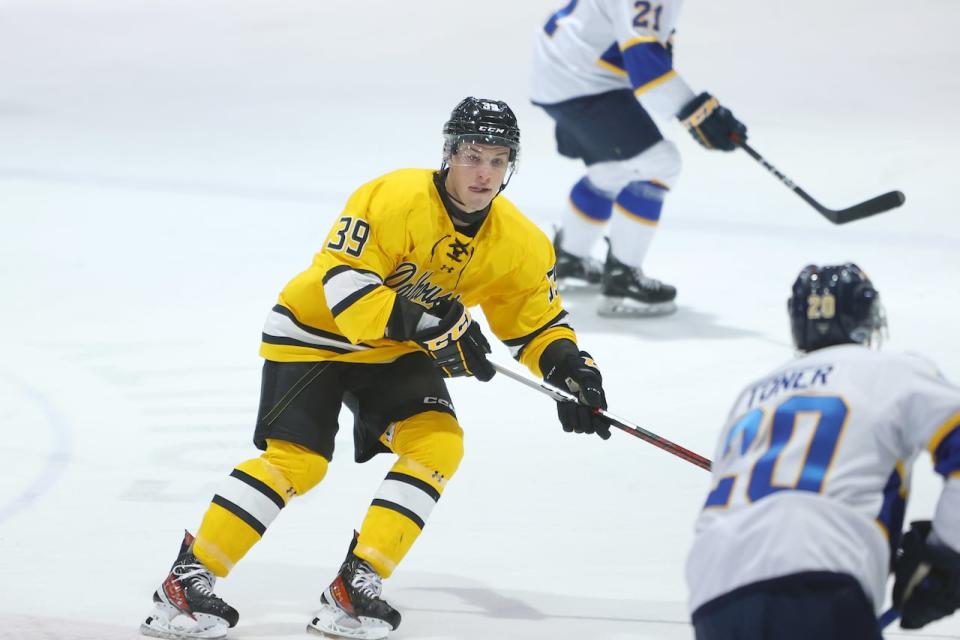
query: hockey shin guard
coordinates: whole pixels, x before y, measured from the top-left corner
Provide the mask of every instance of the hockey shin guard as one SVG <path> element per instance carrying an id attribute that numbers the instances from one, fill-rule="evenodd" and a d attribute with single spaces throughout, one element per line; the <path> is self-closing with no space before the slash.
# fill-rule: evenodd
<path id="1" fill-rule="evenodd" d="M 657 227 L 667 189 L 658 183 L 645 181 L 637 181 L 629 184 L 619 193 L 615 202 L 615 209 L 620 215 L 614 216 L 610 233 L 612 254 L 620 261 L 632 267 L 639 268 L 642 264 L 651 243 Z"/>
<path id="2" fill-rule="evenodd" d="M 293 496 L 304 493 L 323 479 L 327 469 L 327 460 L 315 452 L 295 444 L 278 440 L 268 440 L 268 450 L 258 458 L 249 460 L 237 466 L 218 489 L 203 519 L 194 543 L 194 555 L 217 576 L 224 577 L 261 537 L 280 511 Z"/>
<path id="3" fill-rule="evenodd" d="M 361 528 L 355 554 L 370 563 L 383 578 L 389 577 L 417 539 L 447 483 L 456 471 L 463 454 L 463 437 L 462 430 L 453 416 L 438 412 L 425 412 L 396 423 L 385 435 L 383 440 L 400 458 L 391 469 L 375 495 Z"/>

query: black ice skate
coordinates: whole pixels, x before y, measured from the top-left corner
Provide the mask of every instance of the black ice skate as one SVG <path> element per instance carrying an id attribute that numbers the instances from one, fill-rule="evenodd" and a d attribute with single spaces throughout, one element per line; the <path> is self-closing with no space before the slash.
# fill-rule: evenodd
<path id="1" fill-rule="evenodd" d="M 603 273 L 603 268 L 599 261 L 591 257 L 581 258 L 562 249 L 561 246 L 562 230 L 558 230 L 553 241 L 556 257 L 556 280 L 560 291 L 572 289 L 588 287 L 600 284 Z"/>
<path id="2" fill-rule="evenodd" d="M 329 638 L 342 639 L 377 640 L 386 639 L 390 632 L 399 626 L 401 619 L 400 613 L 380 597 L 382 589 L 382 578 L 369 564 L 353 554 L 357 539 L 356 532 L 346 558 L 337 576 L 321 597 L 321 608 L 307 627 L 308 631 Z"/>
<path id="3" fill-rule="evenodd" d="M 645 276 L 641 269 L 631 267 L 619 261 L 608 251 L 602 279 L 602 299 L 598 308 L 598 315 L 610 317 L 635 316 L 653 316 L 669 314 L 677 310 L 674 301 L 676 294 L 675 287 Z"/>
<path id="4" fill-rule="evenodd" d="M 210 640 L 225 638 L 227 628 L 235 626 L 239 617 L 238 612 L 213 593 L 213 588 L 216 578 L 192 553 L 193 536 L 186 530 L 179 554 L 171 569 L 170 573 L 153 596 L 154 609 L 141 625 L 140 630 L 144 635 L 175 640 L 191 640 L 195 639 Z"/>

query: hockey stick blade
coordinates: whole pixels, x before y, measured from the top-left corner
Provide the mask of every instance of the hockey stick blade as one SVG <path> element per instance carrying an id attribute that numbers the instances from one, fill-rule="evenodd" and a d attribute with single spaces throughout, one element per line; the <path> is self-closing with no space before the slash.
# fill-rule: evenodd
<path id="1" fill-rule="evenodd" d="M 618 417 L 603 409 L 595 409 L 596 413 L 602 416 L 613 426 L 706 470 L 711 471 L 711 461 L 704 457 L 624 419 Z M 533 380 L 491 360 L 491 364 L 497 372 L 520 383 L 544 394 L 559 402 L 580 402 L 577 398 L 568 392 L 555 388 L 548 384 Z"/>
<path id="2" fill-rule="evenodd" d="M 774 176 L 827 219 L 834 224 L 844 224 L 875 215 L 901 206 L 905 201 L 905 195 L 900 191 L 891 191 L 845 209 L 835 210 L 825 207 L 796 184 L 744 141 L 734 136 L 734 142 Z"/>
<path id="3" fill-rule="evenodd" d="M 815 208 L 830 221 L 836 224 L 844 224 L 891 210 L 905 204 L 905 195 L 900 191 L 891 191 L 845 209 L 839 210 L 831 210 L 817 204 Z"/>

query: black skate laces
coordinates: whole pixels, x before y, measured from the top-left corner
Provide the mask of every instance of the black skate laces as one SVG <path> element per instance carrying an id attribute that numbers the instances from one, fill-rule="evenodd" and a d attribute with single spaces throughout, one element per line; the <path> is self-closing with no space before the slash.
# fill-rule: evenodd
<path id="1" fill-rule="evenodd" d="M 593 273 L 602 274 L 603 270 L 603 263 L 599 260 L 591 256 L 586 257 L 581 259 L 586 273 Z"/>
<path id="2" fill-rule="evenodd" d="M 350 582 L 351 586 L 366 596 L 372 598 L 378 598 L 382 591 L 382 579 L 379 574 L 363 561 L 357 563 L 354 574 Z"/>
<path id="3" fill-rule="evenodd" d="M 193 564 L 185 564 L 175 566 L 172 571 L 178 582 L 188 582 L 204 596 L 216 597 L 213 592 L 213 588 L 216 578 L 203 564 L 197 563 Z"/>
<path id="4" fill-rule="evenodd" d="M 641 269 L 633 269 L 634 276 L 642 286 L 646 288 L 658 290 L 663 287 L 663 283 L 659 280 L 645 276 Z"/>
<path id="5" fill-rule="evenodd" d="M 617 269 L 613 272 L 615 276 L 617 272 L 630 274 L 632 277 L 642 288 L 656 290 L 662 289 L 664 285 L 662 281 L 646 276 L 643 272 L 641 268 L 634 268 L 627 265 L 618 265 Z"/>

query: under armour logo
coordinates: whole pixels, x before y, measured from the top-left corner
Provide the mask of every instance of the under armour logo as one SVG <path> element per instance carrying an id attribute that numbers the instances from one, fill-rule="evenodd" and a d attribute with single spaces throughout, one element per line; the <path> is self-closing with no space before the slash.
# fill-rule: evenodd
<path id="1" fill-rule="evenodd" d="M 456 239 L 455 238 L 449 246 L 451 250 L 450 253 L 446 254 L 447 256 L 456 262 L 460 262 L 463 255 L 468 253 L 468 245 Z"/>
<path id="2" fill-rule="evenodd" d="M 454 268 L 446 265 L 440 265 L 440 270 L 447 273 L 452 273 L 454 272 Z"/>

